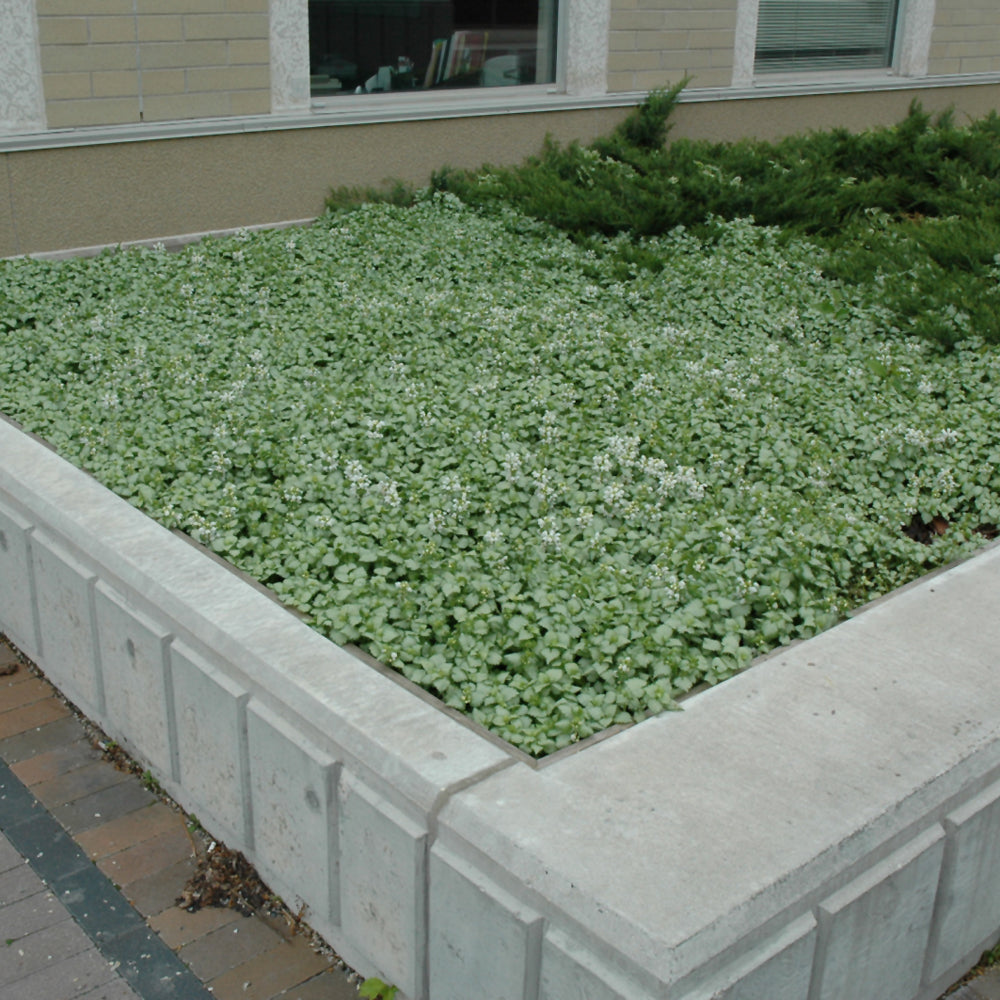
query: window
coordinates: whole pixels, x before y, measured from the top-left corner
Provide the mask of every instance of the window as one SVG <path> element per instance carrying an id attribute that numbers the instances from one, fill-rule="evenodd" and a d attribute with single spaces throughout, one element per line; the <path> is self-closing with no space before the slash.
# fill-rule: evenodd
<path id="1" fill-rule="evenodd" d="M 760 0 L 756 42 L 755 67 L 756 73 L 882 68 L 891 66 L 899 0 Z"/>
<path id="2" fill-rule="evenodd" d="M 312 95 L 325 97 L 382 92 L 432 91 L 446 88 L 489 87 L 555 82 L 556 0 L 309 0 L 310 71 Z"/>

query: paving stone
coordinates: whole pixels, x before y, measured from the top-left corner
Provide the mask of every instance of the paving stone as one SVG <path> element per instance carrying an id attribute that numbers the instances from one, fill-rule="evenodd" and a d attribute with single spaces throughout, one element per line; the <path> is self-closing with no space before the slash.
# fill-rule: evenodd
<path id="1" fill-rule="evenodd" d="M 1 832 L 0 835 L 0 872 L 5 872 L 24 864 L 24 860 L 19 852 Z"/>
<path id="2" fill-rule="evenodd" d="M 91 866 L 85 855 L 49 813 L 39 810 L 31 820 L 8 828 L 7 834 L 12 844 L 25 856 L 42 879 L 50 882 L 56 878 L 64 878 Z"/>
<path id="3" fill-rule="evenodd" d="M 101 759 L 101 754 L 87 739 L 80 739 L 26 759 L 11 765 L 11 770 L 24 784 L 30 787 L 48 781 Z"/>
<path id="4" fill-rule="evenodd" d="M 987 970 L 981 975 L 970 981 L 967 986 L 972 992 L 976 1000 L 1000 1000 L 1000 967 L 994 967 Z"/>
<path id="5" fill-rule="evenodd" d="M 69 710 L 64 703 L 53 697 L 8 711 L 0 712 L 0 740 L 19 735 L 68 715 Z"/>
<path id="6" fill-rule="evenodd" d="M 0 987 L 0 1000 L 68 1000 L 77 998 L 113 979 L 116 975 L 106 960 L 96 950 L 88 950 L 68 957 L 62 961 L 45 967 L 26 977 L 5 987 Z"/>
<path id="7" fill-rule="evenodd" d="M 95 761 L 85 765 L 34 786 L 32 790 L 36 797 L 50 809 L 54 807 L 82 799 L 108 788 L 127 782 L 132 777 L 104 761 Z"/>
<path id="8" fill-rule="evenodd" d="M 151 804 L 77 835 L 76 840 L 91 858 L 102 858 L 122 851 L 172 830 L 185 829 L 183 814 L 161 801 L 156 801 Z"/>
<path id="9" fill-rule="evenodd" d="M 149 916 L 160 913 L 172 905 L 196 870 L 196 860 L 192 857 L 176 863 L 152 875 L 129 884 L 125 894 L 134 907 L 145 916 Z"/>
<path id="10" fill-rule="evenodd" d="M 28 864 L 23 864 L 0 874 L 0 904 L 5 906 L 35 894 L 44 889 L 44 885 Z"/>
<path id="11" fill-rule="evenodd" d="M 0 908 L 0 941 L 16 940 L 48 927 L 69 919 L 65 910 L 61 907 L 53 894 L 46 890 L 7 906 Z"/>
<path id="12" fill-rule="evenodd" d="M 275 931 L 259 921 L 249 920 L 234 925 L 223 927 L 181 948 L 178 954 L 198 976 L 210 983 L 221 975 L 264 952 L 270 951 L 284 941 Z"/>
<path id="13" fill-rule="evenodd" d="M 181 907 L 173 905 L 148 919 L 149 926 L 158 933 L 166 944 L 172 948 L 177 949 L 222 927 L 249 919 L 234 909 L 222 907 L 204 907 L 192 913 Z"/>
<path id="14" fill-rule="evenodd" d="M 58 923 L 18 939 L 6 948 L 0 941 L 0 986 L 5 986 L 71 956 L 93 947 L 93 943 L 73 920 L 65 919 Z"/>
<path id="15" fill-rule="evenodd" d="M 0 823 L 6 830 L 31 820 L 44 810 L 31 793 L 13 774 L 4 762 L 0 760 Z"/>
<path id="16" fill-rule="evenodd" d="M 136 781 L 125 781 L 80 799 L 52 808 L 52 815 L 73 834 L 92 829 L 107 822 L 148 805 L 157 800 L 155 796 Z"/>
<path id="17" fill-rule="evenodd" d="M 168 947 L 144 924 L 127 933 L 104 944 L 104 956 L 114 964 L 119 973 L 144 1000 L 209 1000 L 209 995 L 193 972 L 185 966 L 173 951 Z"/>
<path id="18" fill-rule="evenodd" d="M 121 979 L 116 977 L 112 981 L 82 995 L 78 1000 L 143 1000 Z"/>
<path id="19" fill-rule="evenodd" d="M 52 891 L 82 928 L 98 945 L 128 932 L 139 926 L 144 926 L 142 918 L 128 903 L 122 895 L 97 868 L 91 865 L 64 878 L 51 879 L 49 884 Z"/>
<path id="20" fill-rule="evenodd" d="M 0 713 L 5 713 L 54 696 L 53 688 L 46 681 L 29 675 L 26 679 L 19 678 L 16 682 L 5 676 L 0 686 Z"/>
<path id="21" fill-rule="evenodd" d="M 117 885 L 124 886 L 153 874 L 168 866 L 194 856 L 193 843 L 184 828 L 168 831 L 125 850 L 104 858 L 98 862 L 98 867 Z"/>
<path id="22" fill-rule="evenodd" d="M 286 990 L 277 996 L 282 1000 L 358 1000 L 358 987 L 342 970 L 331 968 L 301 984 Z"/>
<path id="23" fill-rule="evenodd" d="M 211 980 L 209 985 L 218 1000 L 225 1000 L 229 997 L 240 998 L 244 1000 L 268 1000 L 272 997 L 311 978 L 328 966 L 328 961 L 314 952 L 302 938 L 297 938 L 290 942 L 284 940 L 276 947 L 252 958 L 226 973 Z"/>
<path id="24" fill-rule="evenodd" d="M 14 666 L 14 672 L 10 674 L 6 674 L 2 676 L 2 684 L 6 686 L 14 686 L 35 679 L 35 676 L 26 668 L 21 664 L 15 661 Z M 5 669 L 8 665 L 2 662 L 4 657 L 0 656 L 0 670 Z"/>
<path id="25" fill-rule="evenodd" d="M 0 758 L 12 765 L 35 755 L 77 740 L 84 736 L 82 725 L 74 715 L 67 715 L 55 721 L 4 739 L 0 739 Z"/>

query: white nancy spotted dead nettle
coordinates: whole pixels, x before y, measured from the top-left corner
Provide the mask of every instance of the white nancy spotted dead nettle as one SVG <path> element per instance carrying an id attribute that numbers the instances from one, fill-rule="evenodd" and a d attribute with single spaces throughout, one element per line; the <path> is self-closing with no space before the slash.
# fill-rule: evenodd
<path id="1" fill-rule="evenodd" d="M 776 644 L 814 633 L 860 603 L 981 544 L 976 525 L 1000 521 L 992 479 L 997 462 L 993 418 L 1000 351 L 971 340 L 945 355 L 902 341 L 873 293 L 822 277 L 815 248 L 741 221 L 718 225 L 710 243 L 680 230 L 642 243 L 663 269 L 624 272 L 622 239 L 579 244 L 507 209 L 488 216 L 466 208 L 456 196 L 424 194 L 410 210 L 376 205 L 292 233 L 243 233 L 169 254 L 141 249 L 56 265 L 27 259 L 3 262 L 8 313 L 34 316 L 32 324 L 0 329 L 0 408 L 168 527 L 183 529 L 308 614 L 312 626 L 339 642 L 354 642 L 502 736 L 535 755 L 665 707 L 701 681 L 724 679 Z M 948 519 L 949 530 L 932 548 L 916 545 L 899 532 L 914 514 Z"/>

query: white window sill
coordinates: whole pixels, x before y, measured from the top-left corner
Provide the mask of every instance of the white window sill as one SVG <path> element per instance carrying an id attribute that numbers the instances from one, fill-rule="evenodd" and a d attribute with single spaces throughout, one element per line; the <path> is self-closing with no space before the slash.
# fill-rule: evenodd
<path id="1" fill-rule="evenodd" d="M 406 95 L 386 94 L 357 95 L 315 100 L 302 112 L 241 117 L 175 120 L 170 122 L 87 127 L 0 134 L 0 152 L 132 142 L 258 132 L 510 114 L 550 112 L 634 106 L 642 101 L 646 92 L 573 95 L 559 92 L 553 85 L 471 89 L 446 93 Z M 742 87 L 692 88 L 681 93 L 680 104 L 887 90 L 906 90 L 1000 84 L 1000 73 L 962 74 L 943 76 L 901 77 L 882 70 L 844 73 L 776 74 L 755 79 L 751 85 Z"/>

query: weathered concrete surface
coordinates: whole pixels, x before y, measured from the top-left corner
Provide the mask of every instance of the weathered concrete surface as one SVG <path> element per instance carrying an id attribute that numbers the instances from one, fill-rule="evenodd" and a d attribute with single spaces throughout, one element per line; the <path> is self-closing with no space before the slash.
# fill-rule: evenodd
<path id="1" fill-rule="evenodd" d="M 440 801 L 453 789 L 514 760 L 513 755 L 324 639 L 225 567 L 150 520 L 35 441 L 0 419 L 0 627 L 82 708 L 148 765 L 171 794 L 232 846 L 245 852 L 285 900 L 306 902 L 309 921 L 354 965 L 395 982 L 410 996 L 420 995 L 426 976 L 426 847 Z M 351 927 L 341 925 L 341 911 L 351 915 Z"/>
<path id="2" fill-rule="evenodd" d="M 928 942 L 931 978 L 939 978 L 1000 928 L 996 906 L 1000 875 L 995 789 L 950 812 L 995 777 L 1000 767 L 1000 549 L 995 549 L 905 590 L 819 637 L 776 654 L 739 676 L 686 702 L 684 712 L 657 717 L 539 771 L 519 764 L 454 797 L 441 815 L 435 856 L 487 872 L 499 887 L 530 886 L 526 895 L 548 919 L 579 925 L 578 944 L 596 950 L 609 943 L 632 963 L 637 982 L 686 984 L 695 996 L 724 987 L 728 961 L 740 959 L 740 940 L 753 952 L 763 928 L 817 925 L 817 996 L 917 996 Z M 450 941 L 449 916 L 436 919 L 441 949 Z M 893 992 L 903 963 L 910 981 L 905 992 Z M 950 835 L 949 864 L 940 880 L 946 833 Z M 929 933 L 938 885 L 937 937 Z M 434 996 L 460 995 L 464 983 Z M 792 974 L 784 969 L 778 978 L 786 987 Z M 821 985 L 843 981 L 843 992 Z"/>
<path id="3" fill-rule="evenodd" d="M 395 982 L 406 996 L 446 1000 L 547 1000 L 661 997 L 676 1000 L 933 1000 L 1000 931 L 1000 547 L 884 599 L 834 630 L 774 655 L 683 707 L 539 766 L 455 719 L 315 633 L 226 568 L 155 524 L 13 427 L 0 421 L 0 627 L 107 729 L 151 765 L 167 789 L 233 846 L 244 850 L 283 896 L 308 903 L 308 920 L 361 971 Z"/>

